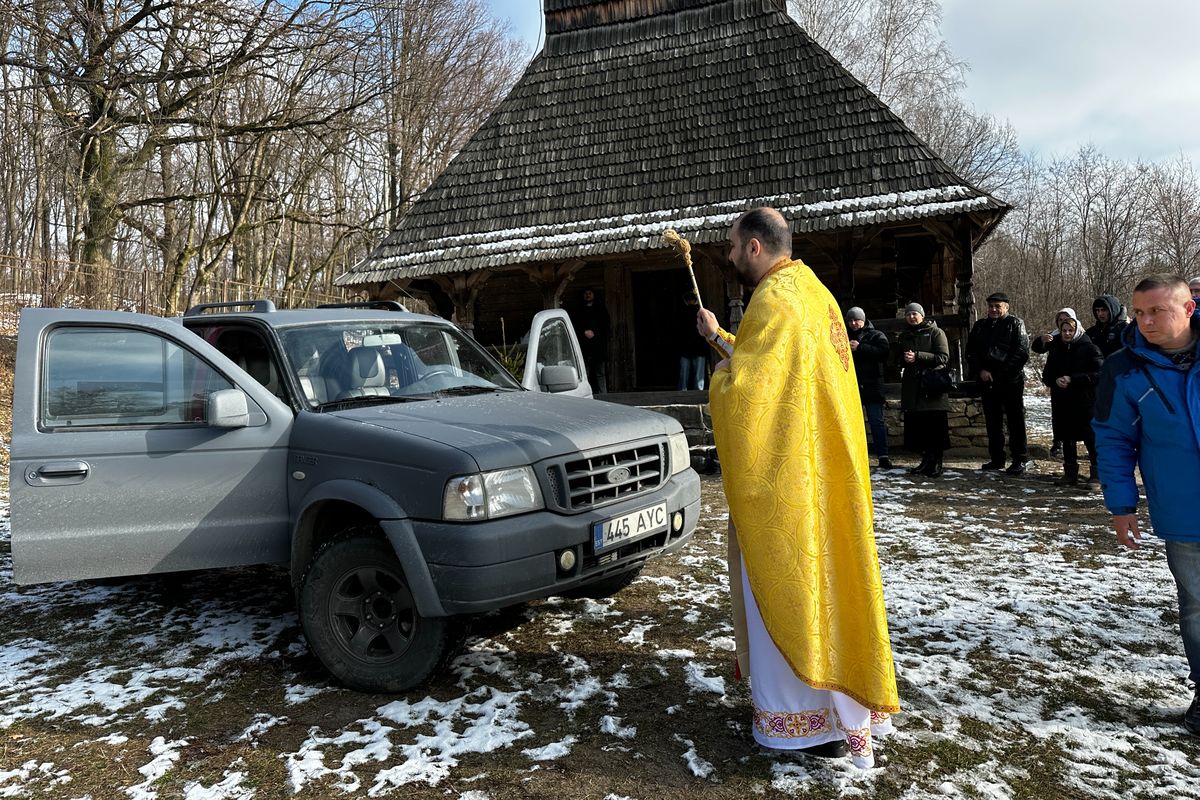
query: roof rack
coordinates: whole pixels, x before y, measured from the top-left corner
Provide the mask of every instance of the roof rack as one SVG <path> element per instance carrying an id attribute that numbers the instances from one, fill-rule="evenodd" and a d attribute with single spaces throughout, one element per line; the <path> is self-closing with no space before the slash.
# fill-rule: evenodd
<path id="1" fill-rule="evenodd" d="M 187 309 L 183 316 L 185 317 L 202 315 L 211 311 L 223 309 L 246 309 L 253 313 L 268 313 L 273 312 L 277 309 L 272 301 L 265 299 L 198 304 Z"/>
<path id="2" fill-rule="evenodd" d="M 337 303 L 318 304 L 317 308 L 326 309 L 368 309 L 407 312 L 409 310 L 397 301 L 387 300 L 374 300 L 372 301 L 356 301 Z"/>

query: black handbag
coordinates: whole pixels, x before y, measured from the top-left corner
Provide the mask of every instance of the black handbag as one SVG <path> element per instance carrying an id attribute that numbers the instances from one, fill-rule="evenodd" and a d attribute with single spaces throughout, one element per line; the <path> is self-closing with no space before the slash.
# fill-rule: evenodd
<path id="1" fill-rule="evenodd" d="M 953 376 L 947 368 L 923 370 L 920 374 L 919 381 L 922 396 L 928 399 L 939 397 L 950 392 L 955 387 Z"/>

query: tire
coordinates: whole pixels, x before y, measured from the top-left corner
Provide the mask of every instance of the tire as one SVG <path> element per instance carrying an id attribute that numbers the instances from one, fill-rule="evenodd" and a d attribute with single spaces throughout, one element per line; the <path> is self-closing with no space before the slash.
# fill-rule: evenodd
<path id="1" fill-rule="evenodd" d="M 634 569 L 604 578 L 592 583 L 563 592 L 561 596 L 574 599 L 603 599 L 611 596 L 630 585 L 640 574 L 644 565 L 639 565 Z"/>
<path id="2" fill-rule="evenodd" d="M 426 681 L 447 657 L 454 642 L 450 618 L 426 618 L 417 611 L 404 571 L 391 546 L 375 528 L 356 528 L 322 545 L 313 557 L 300 588 L 299 601 L 300 623 L 312 651 L 333 676 L 350 688 L 368 692 L 394 693 L 408 690 Z"/>

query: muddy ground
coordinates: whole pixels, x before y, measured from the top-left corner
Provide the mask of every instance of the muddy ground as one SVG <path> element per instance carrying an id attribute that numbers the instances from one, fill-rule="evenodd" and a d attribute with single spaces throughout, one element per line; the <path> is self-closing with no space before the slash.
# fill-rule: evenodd
<path id="1" fill-rule="evenodd" d="M 362 695 L 333 685 L 304 645 L 283 571 L 262 568 L 28 587 L 13 586 L 6 519 L 0 541 L 0 797 L 249 799 L 384 796 L 411 798 L 593 798 L 662 800 L 762 797 L 1200 797 L 1200 739 L 1185 734 L 1177 721 L 1189 697 L 1170 579 L 1160 547 L 1153 544 L 1132 555 L 1117 551 L 1097 496 L 1052 485 L 1053 463 L 1024 478 L 979 474 L 975 462 L 958 462 L 942 480 L 913 479 L 900 468 L 876 476 L 877 530 L 902 700 L 897 733 L 884 744 L 885 767 L 861 772 L 843 761 L 764 753 L 752 741 L 747 687 L 733 679 L 724 559 L 726 514 L 718 477 L 705 477 L 703 523 L 686 551 L 651 564 L 638 581 L 609 601 L 549 600 L 476 620 L 462 653 L 428 686 L 401 696 Z"/>

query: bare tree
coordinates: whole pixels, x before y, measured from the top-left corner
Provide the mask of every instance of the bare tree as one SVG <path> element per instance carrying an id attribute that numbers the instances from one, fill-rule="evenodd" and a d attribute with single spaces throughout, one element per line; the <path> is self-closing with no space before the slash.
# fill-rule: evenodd
<path id="1" fill-rule="evenodd" d="M 1200 185 L 1193 164 L 1181 154 L 1174 160 L 1152 166 L 1149 171 L 1145 194 L 1152 221 L 1150 240 L 1151 258 L 1156 268 L 1190 277 L 1200 274 Z"/>
<path id="2" fill-rule="evenodd" d="M 371 10 L 376 30 L 372 43 L 378 55 L 378 81 L 385 91 L 381 99 L 387 194 L 383 217 L 387 230 L 393 229 L 415 196 L 428 186 L 503 98 L 518 76 L 522 65 L 519 44 L 496 26 L 479 0 L 376 0 Z"/>
<path id="3" fill-rule="evenodd" d="M 230 280 L 287 294 L 316 286 L 332 287 L 332 276 L 363 255 L 415 195 L 425 188 L 493 108 L 519 73 L 519 50 L 476 0 L 179 0 L 0 0 L 0 87 L 7 100 L 0 114 L 0 186 L 9 199 L 0 223 L 0 248 L 10 255 L 40 247 L 44 255 L 82 263 L 79 292 L 90 303 L 118 290 L 101 279 L 129 269 L 142 292 L 167 311 Z"/>
<path id="4" fill-rule="evenodd" d="M 807 32 L 914 129 L 961 177 L 987 191 L 1002 191 L 1015 181 L 1022 161 L 1015 131 L 1010 125 L 974 111 L 961 98 L 967 66 L 954 55 L 941 35 L 941 0 L 789 0 L 789 12 Z"/>

